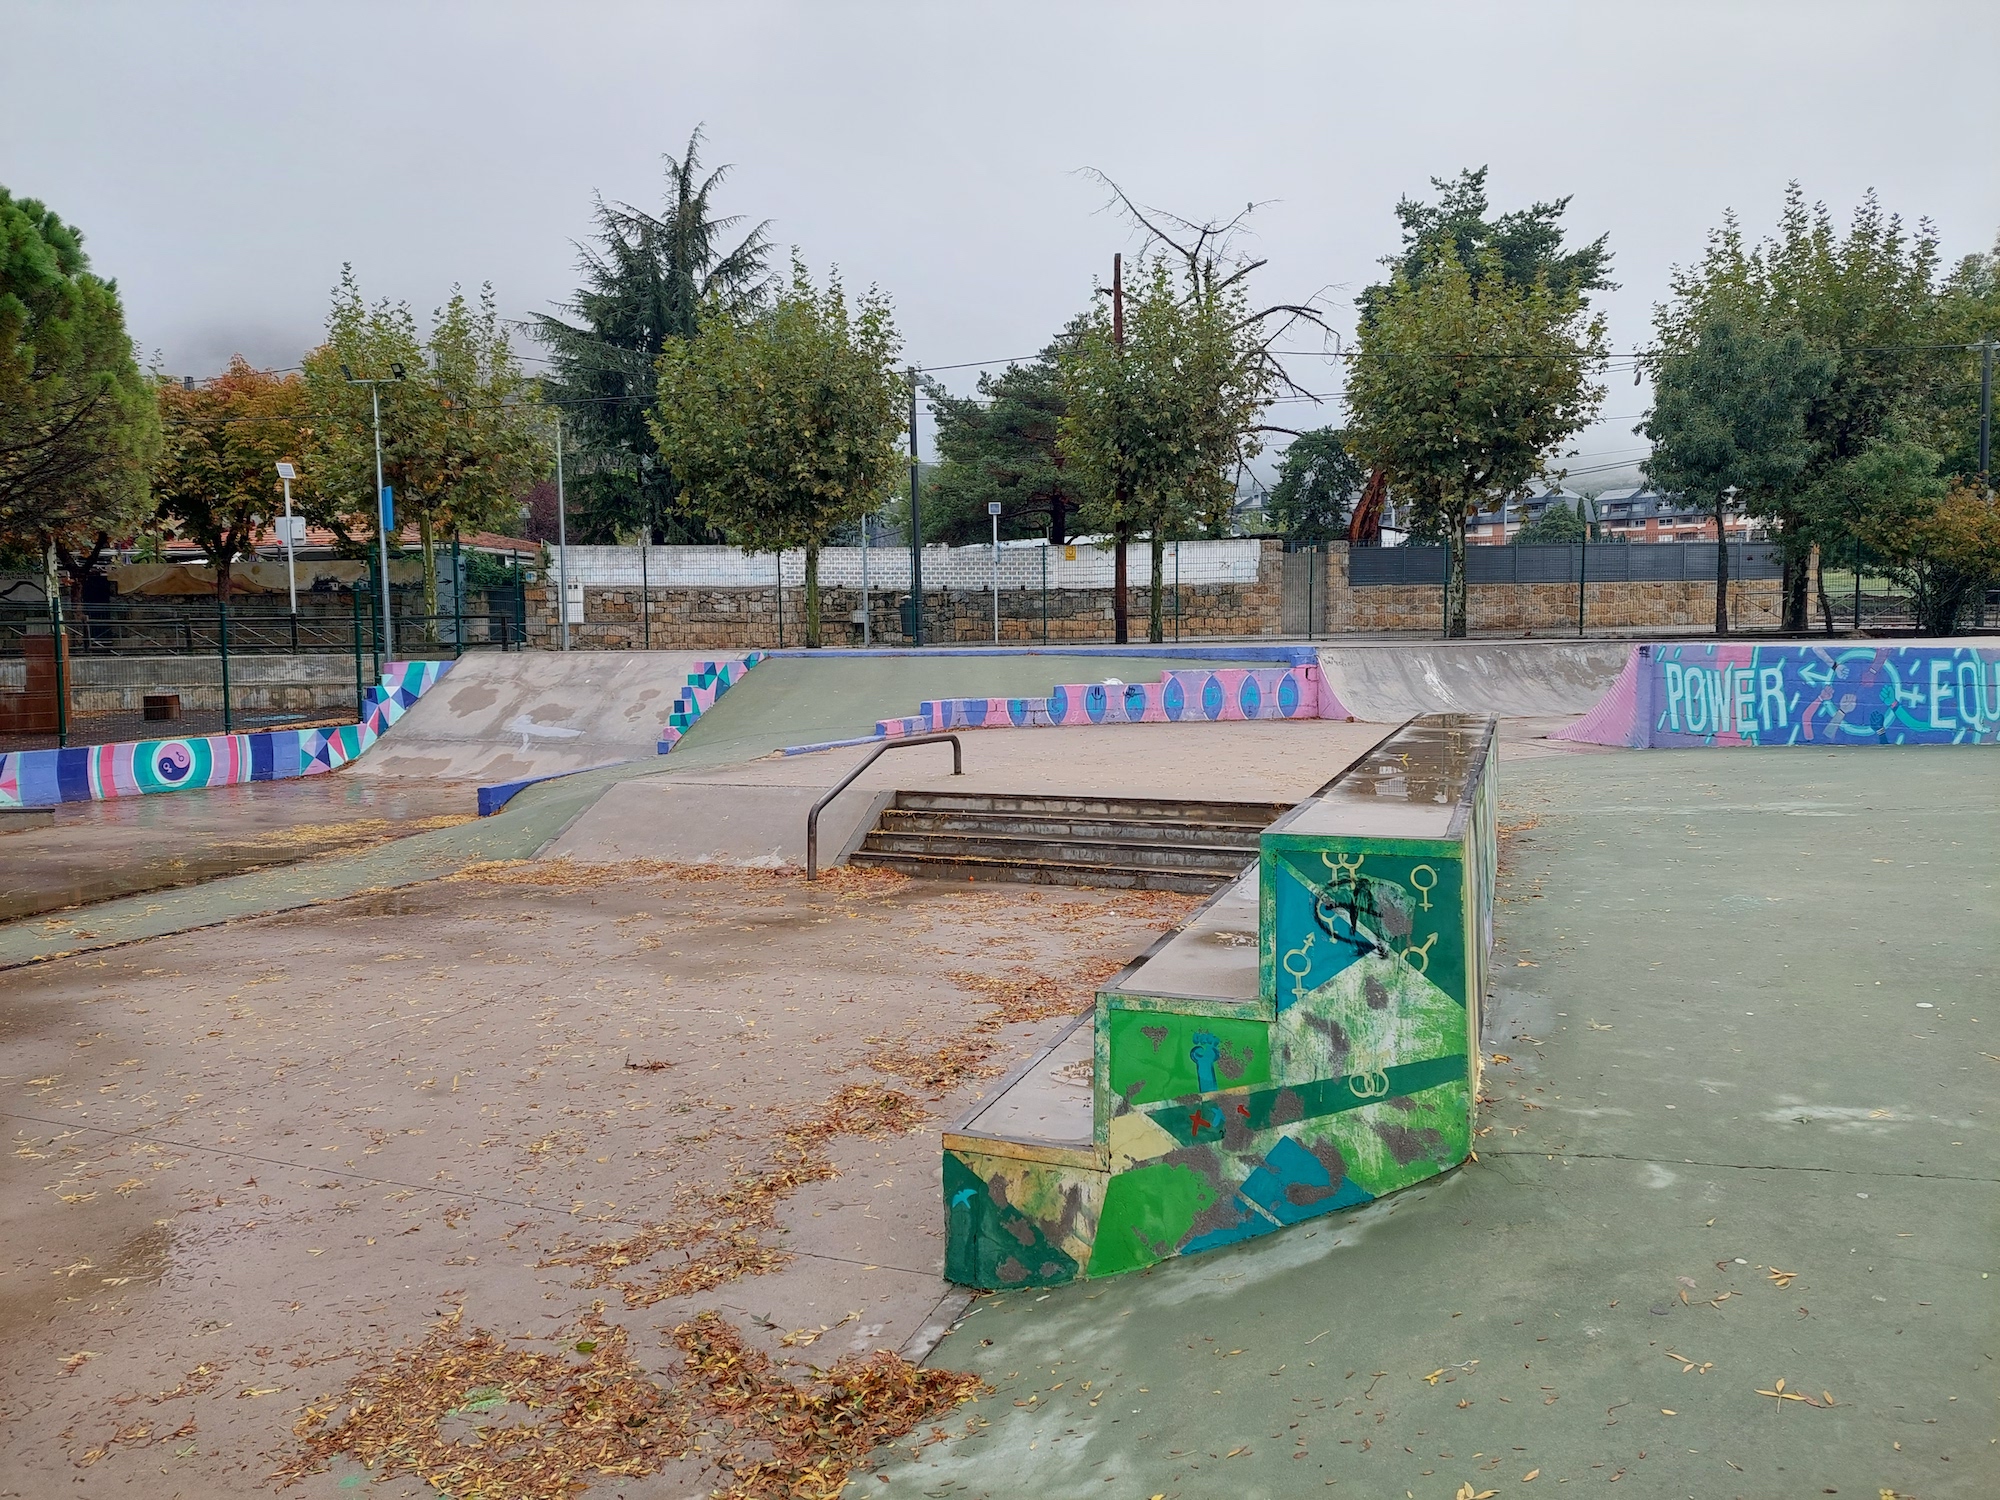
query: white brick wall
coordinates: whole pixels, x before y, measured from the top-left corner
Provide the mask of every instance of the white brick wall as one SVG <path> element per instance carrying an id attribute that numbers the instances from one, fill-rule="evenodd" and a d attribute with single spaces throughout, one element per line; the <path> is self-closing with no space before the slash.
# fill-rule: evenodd
<path id="1" fill-rule="evenodd" d="M 781 560 L 771 553 L 752 554 L 728 547 L 660 546 L 646 549 L 644 580 L 653 588 L 720 587 L 769 587 L 778 580 Z M 1072 589 L 1111 588 L 1116 564 L 1112 546 L 1049 547 L 1037 544 L 1003 544 L 999 555 L 1002 589 Z M 1166 544 L 1165 578 L 1188 585 L 1256 582 L 1260 546 L 1255 538 Z M 990 545 L 959 548 L 925 547 L 922 572 L 926 588 L 990 589 L 994 568 Z M 639 547 L 578 546 L 567 549 L 569 576 L 589 587 L 638 587 L 643 580 Z M 869 582 L 872 589 L 903 590 L 910 586 L 908 549 L 876 546 L 869 551 Z M 863 577 L 860 548 L 829 548 L 820 554 L 819 575 L 822 586 L 859 587 Z M 1128 546 L 1128 569 L 1134 586 L 1150 579 L 1150 551 L 1145 543 Z M 804 584 L 804 553 L 790 550 L 782 555 L 783 582 L 789 588 Z M 564 548 L 550 547 L 550 579 L 557 578 Z"/>

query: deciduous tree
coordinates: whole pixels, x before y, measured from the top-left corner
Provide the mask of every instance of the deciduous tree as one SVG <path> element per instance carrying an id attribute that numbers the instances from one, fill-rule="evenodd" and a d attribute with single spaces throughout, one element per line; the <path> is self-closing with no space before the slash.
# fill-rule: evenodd
<path id="1" fill-rule="evenodd" d="M 1362 323 L 1347 385 L 1350 445 L 1358 459 L 1383 471 L 1398 494 L 1413 505 L 1418 525 L 1442 528 L 1447 546 L 1446 635 L 1466 635 L 1465 528 L 1470 515 L 1495 501 L 1519 495 L 1547 471 L 1558 447 L 1587 425 L 1604 391 L 1590 379 L 1605 353 L 1603 320 L 1590 315 L 1576 286 L 1557 287 L 1543 274 L 1524 284 L 1507 278 L 1497 250 L 1485 249 L 1476 268 L 1461 263 L 1453 246 L 1443 245 L 1414 280 L 1401 266 L 1373 300 Z"/>
<path id="2" fill-rule="evenodd" d="M 306 388 L 296 375 L 278 375 L 254 369 L 238 354 L 223 375 L 188 389 L 173 381 L 161 381 L 158 392 L 162 445 L 151 482 L 162 519 L 171 532 L 199 544 L 216 574 L 217 597 L 225 601 L 231 596 L 233 562 L 254 554 L 258 536 L 282 505 L 275 463 L 298 455 Z"/>
<path id="3" fill-rule="evenodd" d="M 1797 330 L 1772 337 L 1719 316 L 1657 363 L 1653 409 L 1636 430 L 1655 444 L 1642 468 L 1651 484 L 1701 505 L 1715 515 L 1718 539 L 1714 620 L 1717 635 L 1728 634 L 1726 512 L 1732 503 L 1754 514 L 1770 512 L 1810 462 L 1813 450 L 1807 431 L 1807 414 L 1834 378 L 1835 361 L 1811 348 Z"/>
<path id="4" fill-rule="evenodd" d="M 1796 334 L 1832 364 L 1805 413 L 1806 459 L 1785 487 L 1758 494 L 1757 505 L 1780 541 L 1785 561 L 1783 623 L 1787 629 L 1805 629 L 1809 593 L 1808 560 L 1814 544 L 1831 545 L 1843 535 L 1849 518 L 1834 498 L 1842 489 L 1839 472 L 1897 430 L 1942 451 L 1951 439 L 1939 428 L 1941 387 L 1966 366 L 1964 351 L 1939 346 L 1949 342 L 1937 288 L 1938 242 L 1928 222 L 1910 231 L 1869 192 L 1840 232 L 1825 204 L 1808 205 L 1797 182 L 1788 187 L 1776 234 L 1753 246 L 1747 242 L 1733 214 L 1709 235 L 1701 260 L 1670 275 L 1671 298 L 1655 310 L 1660 362 L 1693 346 L 1717 319 L 1725 319 L 1743 336 Z"/>
<path id="5" fill-rule="evenodd" d="M 519 526 L 521 495 L 548 466 L 545 419 L 503 326 L 491 286 L 483 287 L 476 305 L 457 289 L 433 315 L 428 337 L 420 336 L 414 314 L 405 303 L 365 304 L 350 268 L 345 268 L 328 323 L 328 339 L 304 360 L 305 384 L 312 397 L 312 457 L 303 494 L 309 512 L 349 540 L 375 529 L 375 433 L 370 390 L 348 379 L 384 379 L 380 388 L 383 473 L 394 490 L 398 525 L 415 520 L 423 565 L 426 614 L 438 614 L 436 552 L 440 538 L 455 531 Z"/>
<path id="6" fill-rule="evenodd" d="M 658 403 L 650 424 L 662 458 L 679 486 L 678 503 L 692 515 L 721 529 L 734 543 L 756 552 L 803 548 L 806 567 L 806 644 L 821 645 L 818 554 L 836 529 L 878 506 L 903 462 L 900 448 L 908 386 L 894 365 L 899 346 L 889 303 L 873 289 L 850 304 L 836 274 L 821 292 L 795 256 L 790 283 L 767 309 L 736 317 L 712 303 L 694 338 L 669 340 L 658 361 Z"/>

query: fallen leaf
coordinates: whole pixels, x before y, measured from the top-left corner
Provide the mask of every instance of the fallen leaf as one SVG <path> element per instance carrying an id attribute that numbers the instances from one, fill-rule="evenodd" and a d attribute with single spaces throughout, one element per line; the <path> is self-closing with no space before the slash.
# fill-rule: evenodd
<path id="1" fill-rule="evenodd" d="M 1537 1467 L 1524 1475 L 1521 1482 L 1525 1483 L 1531 1482 L 1537 1478 L 1541 1471 Z"/>

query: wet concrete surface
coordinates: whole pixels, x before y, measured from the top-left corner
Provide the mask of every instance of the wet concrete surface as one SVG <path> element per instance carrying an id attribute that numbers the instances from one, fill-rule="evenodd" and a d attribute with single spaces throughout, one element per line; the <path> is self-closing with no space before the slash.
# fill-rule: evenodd
<path id="1" fill-rule="evenodd" d="M 2000 1108 L 2000 831 L 1992 751 L 1981 747 L 1647 752 L 1508 760 L 1502 748 L 1503 861 L 1477 1160 L 1433 1183 L 1247 1245 L 1076 1286 L 982 1298 L 931 1359 L 992 1381 L 976 1436 L 877 1458 L 875 1496 L 1352 1496 L 1432 1499 L 1572 1487 L 1648 1497 L 1986 1497 L 2000 1492 L 1996 1439 Z"/>
<path id="2" fill-rule="evenodd" d="M 462 784 L 358 778 L 337 774 L 60 806 L 46 826 L 8 834 L 0 848 L 0 923 L 130 895 L 187 886 L 246 871 L 282 866 L 328 852 L 355 849 L 475 815 L 474 790 Z"/>
<path id="3" fill-rule="evenodd" d="M 339 1391 L 362 1365 L 416 1340 L 439 1315 L 463 1305 L 467 1325 L 539 1339 L 604 1299 L 650 1370 L 677 1359 L 663 1334 L 700 1307 L 714 1307 L 774 1348 L 775 1330 L 833 1328 L 802 1354 L 817 1360 L 904 1343 L 939 1307 L 938 1126 L 979 1097 L 985 1079 L 938 1096 L 868 1063 L 885 1046 L 920 1055 L 960 1040 L 991 997 L 951 976 L 1063 975 L 1133 956 L 1188 905 L 1187 898 L 887 881 L 855 895 L 764 872 L 696 881 L 589 871 L 567 884 L 436 881 L 0 973 L 0 1099 L 11 1147 L 0 1168 L 0 1496 L 265 1494 L 305 1402 Z M 927 1114 L 913 1133 L 833 1141 L 836 1176 L 786 1198 L 767 1241 L 793 1258 L 780 1270 L 639 1308 L 541 1258 L 567 1238 L 618 1240 L 766 1162 L 776 1131 L 860 1079 L 910 1090 Z M 645 1480 L 606 1481 L 592 1491 L 641 1499 L 702 1493 L 715 1477 L 687 1464 Z M 991 1066 L 1008 1067 L 1062 1022 L 1004 1025 Z M 351 1464 L 308 1481 L 299 1494 L 334 1493 L 362 1476 Z M 414 1480 L 369 1489 L 373 1495 L 431 1494 Z M 655 1275 L 673 1255 L 632 1268 Z"/>

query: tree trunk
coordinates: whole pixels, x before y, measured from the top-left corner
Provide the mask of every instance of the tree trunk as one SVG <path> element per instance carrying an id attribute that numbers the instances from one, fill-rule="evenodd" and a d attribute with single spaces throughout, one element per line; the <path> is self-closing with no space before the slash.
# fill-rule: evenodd
<path id="1" fill-rule="evenodd" d="M 1718 538 L 1716 576 L 1714 629 L 1717 636 L 1727 636 L 1729 632 L 1728 601 L 1728 566 L 1725 518 L 1726 502 L 1718 498 L 1715 508 Z"/>
<path id="2" fill-rule="evenodd" d="M 1049 540 L 1050 544 L 1060 546 L 1066 544 L 1067 507 L 1060 493 L 1050 496 L 1050 523 Z"/>
<path id="3" fill-rule="evenodd" d="M 818 574 L 819 547 L 817 542 L 809 541 L 804 547 L 805 561 L 805 644 L 808 649 L 818 649 L 821 645 L 821 613 Z"/>
<path id="4" fill-rule="evenodd" d="M 1127 530 L 1121 528 L 1114 531 L 1114 641 L 1120 645 L 1128 643 L 1128 569 L 1126 551 L 1129 534 Z"/>
<path id="5" fill-rule="evenodd" d="M 1811 565 L 1818 602 L 1822 612 L 1824 633 L 1830 637 L 1834 634 L 1833 612 L 1824 577 L 1824 554 L 1821 548 L 1815 543 L 1811 556 Z"/>
<path id="6" fill-rule="evenodd" d="M 1803 632 L 1808 628 L 1810 567 L 1807 557 L 1797 556 L 1788 545 L 1783 558 L 1782 603 L 1782 629 L 1791 632 Z"/>
<path id="7" fill-rule="evenodd" d="M 1148 641 L 1157 645 L 1164 642 L 1164 616 L 1163 607 L 1164 585 L 1164 542 L 1156 527 L 1150 538 L 1150 561 L 1151 565 L 1149 627 Z"/>
<path id="8" fill-rule="evenodd" d="M 233 555 L 230 551 L 226 550 L 221 554 L 224 560 L 216 565 L 216 594 L 219 601 L 226 602 L 231 596 Z"/>
<path id="9" fill-rule="evenodd" d="M 1465 639 L 1468 633 L 1467 585 L 1465 576 L 1466 518 L 1462 512 L 1447 532 L 1447 567 L 1445 613 L 1445 636 L 1450 639 Z"/>
<path id="10" fill-rule="evenodd" d="M 437 594 L 437 577 L 433 518 L 428 511 L 419 511 L 418 525 L 422 564 L 425 621 L 424 638 L 427 642 L 436 639 Z"/>

